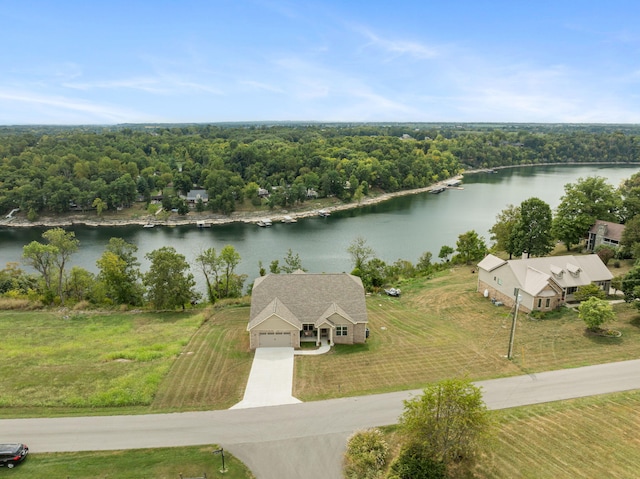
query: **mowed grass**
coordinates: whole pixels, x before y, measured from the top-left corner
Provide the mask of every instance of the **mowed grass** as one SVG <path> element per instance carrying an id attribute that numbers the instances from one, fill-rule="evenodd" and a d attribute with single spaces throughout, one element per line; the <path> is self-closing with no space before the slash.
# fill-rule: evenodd
<path id="1" fill-rule="evenodd" d="M 0 349 L 0 374 L 5 379 L 0 390 L 0 416 L 5 417 L 92 414 L 131 414 L 190 409 L 223 409 L 241 399 L 251 362 L 246 335 L 246 308 L 228 308 L 216 316 L 208 311 L 177 313 L 76 314 L 37 312 L 0 312 L 0 334 L 3 339 Z"/>
<path id="2" fill-rule="evenodd" d="M 244 464 L 225 451 L 225 465 L 227 472 L 221 473 L 221 456 L 211 454 L 218 446 L 157 448 L 120 451 L 105 451 L 70 453 L 31 454 L 24 463 L 7 472 L 15 479 L 32 479 L 36 478 L 59 479 L 105 479 L 109 478 L 128 479 L 178 479 L 181 473 L 184 478 L 199 477 L 216 478 L 239 479 L 250 479 L 254 477 Z"/>
<path id="3" fill-rule="evenodd" d="M 375 393 L 395 390 L 421 388 L 429 382 L 451 377 L 466 377 L 475 380 L 638 358 L 640 351 L 640 316 L 637 310 L 626 304 L 616 305 L 617 320 L 609 326 L 624 333 L 621 338 L 604 338 L 586 334 L 584 325 L 575 312 L 565 308 L 544 320 L 532 320 L 525 314 L 518 314 L 513 360 L 506 360 L 513 314 L 508 308 L 495 306 L 476 291 L 477 275 L 472 273 L 470 268 L 457 268 L 443 273 L 436 278 L 402 284 L 403 295 L 400 299 L 377 295 L 367 298 L 371 336 L 365 345 L 335 347 L 327 355 L 296 357 L 295 366 L 294 396 L 304 400 Z"/>
<path id="4" fill-rule="evenodd" d="M 193 336 L 173 365 L 152 404 L 152 410 L 225 409 L 242 400 L 253 358 L 253 353 L 249 351 L 249 339 L 246 329 L 250 309 L 246 307 L 228 307 L 210 315 L 207 321 Z"/>
<path id="5" fill-rule="evenodd" d="M 640 437 L 637 432 L 640 428 L 640 391 L 633 391 L 498 411 L 493 412 L 499 425 L 488 455 L 482 459 L 478 472 L 478 477 L 492 479 L 528 478 L 532 479 L 585 478 L 631 479 L 637 477 L 640 470 Z"/>

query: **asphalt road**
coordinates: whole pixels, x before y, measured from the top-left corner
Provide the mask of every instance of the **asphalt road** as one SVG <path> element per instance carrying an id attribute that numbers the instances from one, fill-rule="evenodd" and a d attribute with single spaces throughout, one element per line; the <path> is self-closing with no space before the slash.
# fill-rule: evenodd
<path id="1" fill-rule="evenodd" d="M 247 464 L 258 479 L 337 479 L 341 478 L 341 460 L 346 438 L 356 430 L 396 423 L 403 408 L 403 400 L 420 394 L 419 390 L 258 408 L 153 415 L 0 420 L 0 442 L 26 442 L 33 453 L 44 452 L 127 449 L 139 448 L 213 444 L 219 444 Z M 640 360 L 622 362 L 477 382 L 482 389 L 486 404 L 491 410 L 627 390 L 640 389 Z"/>

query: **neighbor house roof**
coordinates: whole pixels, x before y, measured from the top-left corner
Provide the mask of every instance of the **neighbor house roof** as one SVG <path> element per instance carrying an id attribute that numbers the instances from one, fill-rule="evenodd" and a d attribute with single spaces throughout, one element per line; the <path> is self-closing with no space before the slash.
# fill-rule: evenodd
<path id="1" fill-rule="evenodd" d="M 367 313 L 363 286 L 360 278 L 346 273 L 336 274 L 312 274 L 300 272 L 290 274 L 270 274 L 256 279 L 252 291 L 249 330 L 277 311 L 279 316 L 286 320 L 279 312 L 287 311 L 288 322 L 292 322 L 291 316 L 300 324 L 321 321 L 334 313 L 338 313 L 353 323 L 367 322 Z"/>
<path id="2" fill-rule="evenodd" d="M 206 190 L 204 189 L 194 189 L 187 192 L 187 200 L 190 201 L 198 201 L 196 200 L 201 199 L 204 201 L 208 200 L 208 194 Z"/>
<path id="3" fill-rule="evenodd" d="M 487 271 L 491 271 L 506 265 L 512 272 L 520 286 L 524 291 L 534 296 L 539 294 L 551 280 L 562 288 L 577 287 L 599 281 L 607 281 L 613 278 L 612 274 L 596 254 L 572 256 L 574 255 L 528 258 L 506 261 L 489 254 L 477 266 Z"/>
<path id="4" fill-rule="evenodd" d="M 606 230 L 605 237 L 615 241 L 620 242 L 625 228 L 625 225 L 617 223 L 599 220 L 597 220 L 595 224 L 590 228 L 589 233 L 592 234 L 598 234 L 598 227 L 601 225 L 606 225 Z"/>

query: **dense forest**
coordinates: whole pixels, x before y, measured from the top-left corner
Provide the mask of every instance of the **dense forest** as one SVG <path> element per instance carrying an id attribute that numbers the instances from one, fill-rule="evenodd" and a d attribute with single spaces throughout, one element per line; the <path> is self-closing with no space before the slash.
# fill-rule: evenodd
<path id="1" fill-rule="evenodd" d="M 366 196 L 370 189 L 387 192 L 424 187 L 466 170 L 528 164 L 601 162 L 624 163 L 639 161 L 640 126 L 624 125 L 465 124 L 253 124 L 134 125 L 70 127 L 38 126 L 0 127 L 0 212 L 19 208 L 33 218 L 42 212 L 64 213 L 74 210 L 126 208 L 138 200 L 148 201 L 166 191 L 163 206 L 184 209 L 184 197 L 190 189 L 207 189 L 209 203 L 198 207 L 225 214 L 233 213 L 240 202 L 251 201 L 257 206 L 262 200 L 282 207 L 306 201 L 310 193 L 321 197 L 333 196 L 348 202 Z M 262 189 L 270 193 L 268 198 L 260 199 L 258 192 Z"/>

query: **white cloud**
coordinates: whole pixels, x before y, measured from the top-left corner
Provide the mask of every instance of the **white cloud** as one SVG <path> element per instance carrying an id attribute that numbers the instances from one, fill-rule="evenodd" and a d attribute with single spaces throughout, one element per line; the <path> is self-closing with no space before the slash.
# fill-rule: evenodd
<path id="1" fill-rule="evenodd" d="M 397 56 L 402 56 L 404 55 L 419 59 L 432 59 L 441 55 L 441 50 L 420 42 L 401 39 L 395 39 L 385 38 L 375 33 L 368 28 L 361 26 L 356 26 L 352 29 L 369 40 L 368 46 L 376 47 Z"/>
<path id="2" fill-rule="evenodd" d="M 98 104 L 61 96 L 46 96 L 23 91 L 9 91 L 0 89 L 0 103 L 5 111 L 5 115 L 13 111 L 14 120 L 3 119 L 10 123 L 20 122 L 15 120 L 21 116 L 19 112 L 26 104 L 30 108 L 38 110 L 40 115 L 51 116 L 55 118 L 74 118 L 76 122 L 84 123 L 89 121 L 110 122 L 126 122 L 141 115 L 130 110 Z M 31 118 L 28 123 L 39 123 Z M 32 110 L 28 114 L 33 115 Z M 84 120 L 78 121 L 79 117 Z"/>

